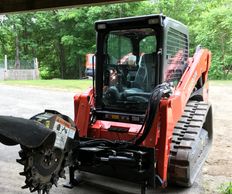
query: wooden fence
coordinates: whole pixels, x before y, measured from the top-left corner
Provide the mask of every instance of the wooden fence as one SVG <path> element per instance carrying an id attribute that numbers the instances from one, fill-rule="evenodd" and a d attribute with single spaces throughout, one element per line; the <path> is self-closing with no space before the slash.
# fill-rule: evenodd
<path id="1" fill-rule="evenodd" d="M 7 60 L 7 56 L 5 56 L 4 61 L 5 62 L 0 62 L 0 80 L 34 80 L 39 79 L 39 75 L 38 62 L 36 58 L 31 61 L 32 62 L 24 61 L 23 61 L 21 65 L 18 67 L 17 65 L 17 67 L 13 65 L 13 61 L 9 61 Z"/>

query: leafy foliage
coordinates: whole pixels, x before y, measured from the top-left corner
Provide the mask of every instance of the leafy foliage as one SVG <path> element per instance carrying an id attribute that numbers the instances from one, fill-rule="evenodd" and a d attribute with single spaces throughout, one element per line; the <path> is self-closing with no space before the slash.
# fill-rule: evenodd
<path id="1" fill-rule="evenodd" d="M 232 66 L 232 31 L 232 13 L 230 10 L 231 5 L 230 0 L 216 0 L 212 1 L 204 0 L 161 0 L 157 1 L 145 1 L 129 3 L 113 4 L 102 6 L 94 6 L 78 8 L 28 13 L 7 15 L 0 23 L 0 53 L 2 57 L 6 54 L 11 59 L 27 60 L 37 56 L 39 62 L 39 66 L 42 78 L 46 79 L 55 78 L 79 78 L 83 76 L 85 57 L 86 53 L 94 53 L 96 48 L 94 24 L 96 20 L 122 17 L 161 13 L 180 21 L 187 25 L 190 30 L 190 42 L 191 54 L 193 54 L 195 47 L 199 44 L 210 49 L 213 54 L 212 67 L 210 73 L 210 77 L 216 79 L 227 79 L 231 78 Z"/>
<path id="2" fill-rule="evenodd" d="M 212 51 L 213 55 L 212 67 L 211 68 L 210 76 L 215 79 L 228 79 L 230 74 L 232 70 L 232 24 L 231 26 L 232 20 L 232 13 L 227 4 L 210 10 L 210 11 L 203 14 L 200 18 L 200 20 L 196 26 L 195 30 L 198 32 L 196 39 L 197 42 L 201 43 Z"/>
<path id="3" fill-rule="evenodd" d="M 223 194 L 232 194 L 232 182 L 230 182 L 226 184 L 222 184 L 219 188 L 220 193 Z"/>

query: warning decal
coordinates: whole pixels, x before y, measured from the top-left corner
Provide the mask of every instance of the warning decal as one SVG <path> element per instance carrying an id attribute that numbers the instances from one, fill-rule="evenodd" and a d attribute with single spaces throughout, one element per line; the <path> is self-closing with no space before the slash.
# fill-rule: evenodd
<path id="1" fill-rule="evenodd" d="M 76 128 L 72 128 L 70 123 L 67 122 L 61 118 L 57 117 L 54 123 L 53 129 L 56 133 L 56 139 L 55 144 L 54 146 L 61 149 L 64 149 L 65 147 L 66 142 L 68 137 L 73 139 L 75 135 L 76 130 L 74 129 Z"/>

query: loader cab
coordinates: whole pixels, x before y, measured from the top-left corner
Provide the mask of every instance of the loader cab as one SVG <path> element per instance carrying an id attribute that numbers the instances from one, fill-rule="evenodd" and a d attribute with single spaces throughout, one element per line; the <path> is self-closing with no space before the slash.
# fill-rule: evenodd
<path id="1" fill-rule="evenodd" d="M 188 47 L 188 42 L 182 46 L 181 38 L 178 43 L 174 43 L 179 40 L 179 34 L 175 35 L 170 39 L 170 29 L 176 29 L 177 33 L 181 28 L 181 33 L 186 34 L 184 25 L 174 21 L 162 15 L 151 15 L 147 16 L 128 18 L 116 19 L 96 22 L 95 27 L 97 34 L 96 70 L 95 80 L 96 80 L 95 86 L 96 90 L 95 95 L 95 105 L 98 119 L 112 120 L 135 123 L 142 123 L 151 93 L 157 85 L 165 81 L 174 81 L 170 75 L 175 65 L 173 65 L 172 69 L 168 68 L 170 62 L 177 55 L 181 58 Z M 178 47 L 183 47 L 185 48 L 176 48 L 174 44 Z"/>

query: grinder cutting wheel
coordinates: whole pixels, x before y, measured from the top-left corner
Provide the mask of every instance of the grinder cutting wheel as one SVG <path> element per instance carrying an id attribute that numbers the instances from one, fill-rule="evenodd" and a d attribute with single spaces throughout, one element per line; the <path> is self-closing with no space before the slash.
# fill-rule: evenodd
<path id="1" fill-rule="evenodd" d="M 1 142 L 7 145 L 15 145 L 19 143 L 21 145 L 21 149 L 19 152 L 20 159 L 16 161 L 24 166 L 24 171 L 19 174 L 26 177 L 24 189 L 29 188 L 30 192 L 38 191 L 38 193 L 48 194 L 53 184 L 57 187 L 57 182 L 60 177 L 65 179 L 65 174 L 64 167 L 68 165 L 68 157 L 72 140 L 76 134 L 75 124 L 73 122 L 70 118 L 55 111 L 50 111 L 46 110 L 46 111 L 35 116 L 28 120 L 20 118 L 0 116 L 0 128 L 6 133 L 0 138 Z M 33 138 L 33 142 L 29 137 L 32 135 L 38 138 Z M 6 129 L 10 127 L 10 131 Z"/>

